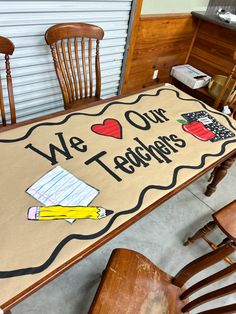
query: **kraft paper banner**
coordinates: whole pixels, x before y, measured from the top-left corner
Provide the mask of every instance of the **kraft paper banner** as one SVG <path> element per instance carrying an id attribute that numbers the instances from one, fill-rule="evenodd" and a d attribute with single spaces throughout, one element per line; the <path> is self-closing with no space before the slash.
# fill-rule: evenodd
<path id="1" fill-rule="evenodd" d="M 74 256 L 87 248 L 151 204 L 179 186 L 222 157 L 236 148 L 236 123 L 232 119 L 196 100 L 172 86 L 166 86 L 155 89 L 83 110 L 8 131 L 0 134 L 1 167 L 0 196 L 1 204 L 0 237 L 1 241 L 0 250 L 0 307 L 8 300 L 42 278 Z M 39 221 L 27 220 L 27 211 L 29 207 L 43 205 L 24 191 L 40 178 L 56 166 L 60 166 L 99 191 L 98 196 L 92 201 L 91 206 L 102 207 L 113 211 L 114 213 L 102 219 L 78 219 L 71 225 L 63 220 Z"/>

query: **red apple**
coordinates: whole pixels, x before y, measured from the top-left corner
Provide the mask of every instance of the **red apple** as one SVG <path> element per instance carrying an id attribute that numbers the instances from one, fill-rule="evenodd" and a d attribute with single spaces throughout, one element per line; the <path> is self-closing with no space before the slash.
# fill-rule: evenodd
<path id="1" fill-rule="evenodd" d="M 195 121 L 187 123 L 186 122 L 185 120 L 178 120 L 182 125 L 183 130 L 191 134 L 200 140 L 205 141 L 213 139 L 215 136 L 215 134 L 211 131 L 205 127 L 205 126 L 202 122 L 198 121 Z"/>

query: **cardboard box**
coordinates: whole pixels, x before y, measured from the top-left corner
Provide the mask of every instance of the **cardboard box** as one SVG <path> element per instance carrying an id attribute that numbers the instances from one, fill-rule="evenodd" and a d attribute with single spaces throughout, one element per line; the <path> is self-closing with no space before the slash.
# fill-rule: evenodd
<path id="1" fill-rule="evenodd" d="M 182 65 L 174 66 L 172 67 L 170 75 L 175 78 L 179 81 L 193 89 L 196 89 L 207 85 L 211 79 L 212 78 L 203 72 L 195 68 L 188 64 L 184 64 L 186 65 Z"/>

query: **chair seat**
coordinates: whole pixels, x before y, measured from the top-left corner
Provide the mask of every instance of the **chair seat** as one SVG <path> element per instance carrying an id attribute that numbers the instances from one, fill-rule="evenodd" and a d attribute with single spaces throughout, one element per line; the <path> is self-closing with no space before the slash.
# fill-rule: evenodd
<path id="1" fill-rule="evenodd" d="M 236 243 L 236 200 L 219 210 L 215 213 L 213 215 L 214 220 L 220 229 L 231 239 Z"/>
<path id="2" fill-rule="evenodd" d="M 72 103 L 68 104 L 65 105 L 65 109 L 80 108 L 81 110 L 81 106 L 86 105 L 90 103 L 95 102 L 100 100 L 102 99 L 95 96 L 92 97 L 84 98 L 83 98 Z"/>
<path id="3" fill-rule="evenodd" d="M 89 313 L 97 314 L 110 313 L 115 314 L 128 313 L 130 314 L 147 313 L 151 314 L 162 313 L 176 314 L 181 313 L 181 309 L 184 305 L 184 302 L 179 299 L 182 292 L 182 290 L 171 283 L 172 277 L 165 273 L 144 256 L 143 255 L 133 251 L 124 249 L 119 249 L 114 251 L 109 261 L 93 303 L 90 309 Z M 114 298 L 110 297 L 114 294 Z"/>

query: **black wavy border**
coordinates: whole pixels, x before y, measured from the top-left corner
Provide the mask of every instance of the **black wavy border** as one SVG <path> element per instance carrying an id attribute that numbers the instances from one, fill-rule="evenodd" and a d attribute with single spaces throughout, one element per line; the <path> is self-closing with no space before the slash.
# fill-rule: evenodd
<path id="1" fill-rule="evenodd" d="M 5 271 L 0 271 L 0 278 L 7 278 L 19 276 L 39 273 L 43 271 L 49 267 L 56 258 L 59 253 L 68 242 L 72 240 L 88 240 L 96 238 L 104 234 L 110 229 L 114 222 L 119 216 L 136 212 L 141 206 L 143 202 L 145 195 L 149 190 L 153 189 L 168 190 L 172 188 L 176 185 L 178 172 L 182 169 L 201 169 L 205 164 L 206 158 L 212 156 L 212 157 L 221 156 L 225 151 L 226 146 L 231 143 L 236 143 L 236 139 L 233 140 L 228 140 L 222 144 L 220 152 L 213 154 L 205 154 L 201 156 L 201 163 L 197 166 L 183 165 L 179 166 L 174 169 L 172 181 L 169 185 L 165 186 L 155 185 L 150 185 L 146 187 L 142 190 L 140 194 L 136 205 L 132 208 L 115 213 L 111 218 L 108 223 L 104 228 L 97 232 L 93 234 L 86 235 L 78 234 L 70 234 L 59 243 L 53 251 L 49 257 L 42 265 L 38 266 L 19 269 L 15 270 Z M 170 90 L 175 92 L 177 97 L 182 100 L 189 101 L 196 101 L 200 103 L 204 109 L 215 114 L 222 115 L 228 122 L 231 127 L 235 130 L 236 129 L 232 124 L 228 117 L 218 112 L 213 111 L 207 108 L 205 104 L 198 100 L 194 99 L 185 99 L 181 97 L 178 91 L 170 89 L 164 88 L 157 91 L 155 95 L 144 94 L 140 94 L 134 102 L 130 103 L 112 102 L 108 104 L 97 114 L 75 113 L 68 115 L 65 119 L 60 122 L 52 123 L 54 122 L 42 123 L 36 125 L 29 129 L 27 133 L 21 138 L 11 140 L 7 140 L 13 142 L 22 140 L 26 138 L 38 127 L 44 125 L 56 125 L 65 123 L 72 115 L 76 115 L 80 114 L 85 115 L 94 115 L 92 116 L 100 115 L 105 112 L 108 107 L 115 104 L 134 104 L 138 102 L 142 97 L 147 96 L 158 96 L 162 90 Z"/>
<path id="2" fill-rule="evenodd" d="M 206 108 L 206 105 L 200 101 L 196 99 L 192 98 L 185 98 L 181 97 L 179 92 L 175 90 L 166 88 L 164 88 L 157 90 L 156 94 L 141 94 L 132 102 L 128 102 L 114 101 L 105 105 L 101 111 L 97 113 L 92 114 L 80 112 L 74 112 L 70 114 L 67 115 L 64 119 L 59 122 L 45 122 L 39 123 L 33 126 L 28 130 L 24 136 L 14 139 L 0 139 L 0 143 L 9 143 L 18 142 L 26 139 L 32 134 L 34 130 L 41 126 L 61 125 L 65 123 L 73 116 L 79 115 L 88 116 L 98 116 L 103 114 L 110 106 L 119 104 L 126 105 L 133 105 L 137 103 L 142 98 L 146 96 L 150 97 L 159 95 L 161 91 L 165 91 L 166 90 L 175 92 L 177 97 L 178 98 L 182 100 L 189 101 L 196 101 L 200 103 L 204 108 L 206 110 L 215 114 L 218 114 L 224 117 L 232 128 L 236 131 L 236 129 L 232 124 L 229 118 L 220 112 L 212 111 Z"/>

